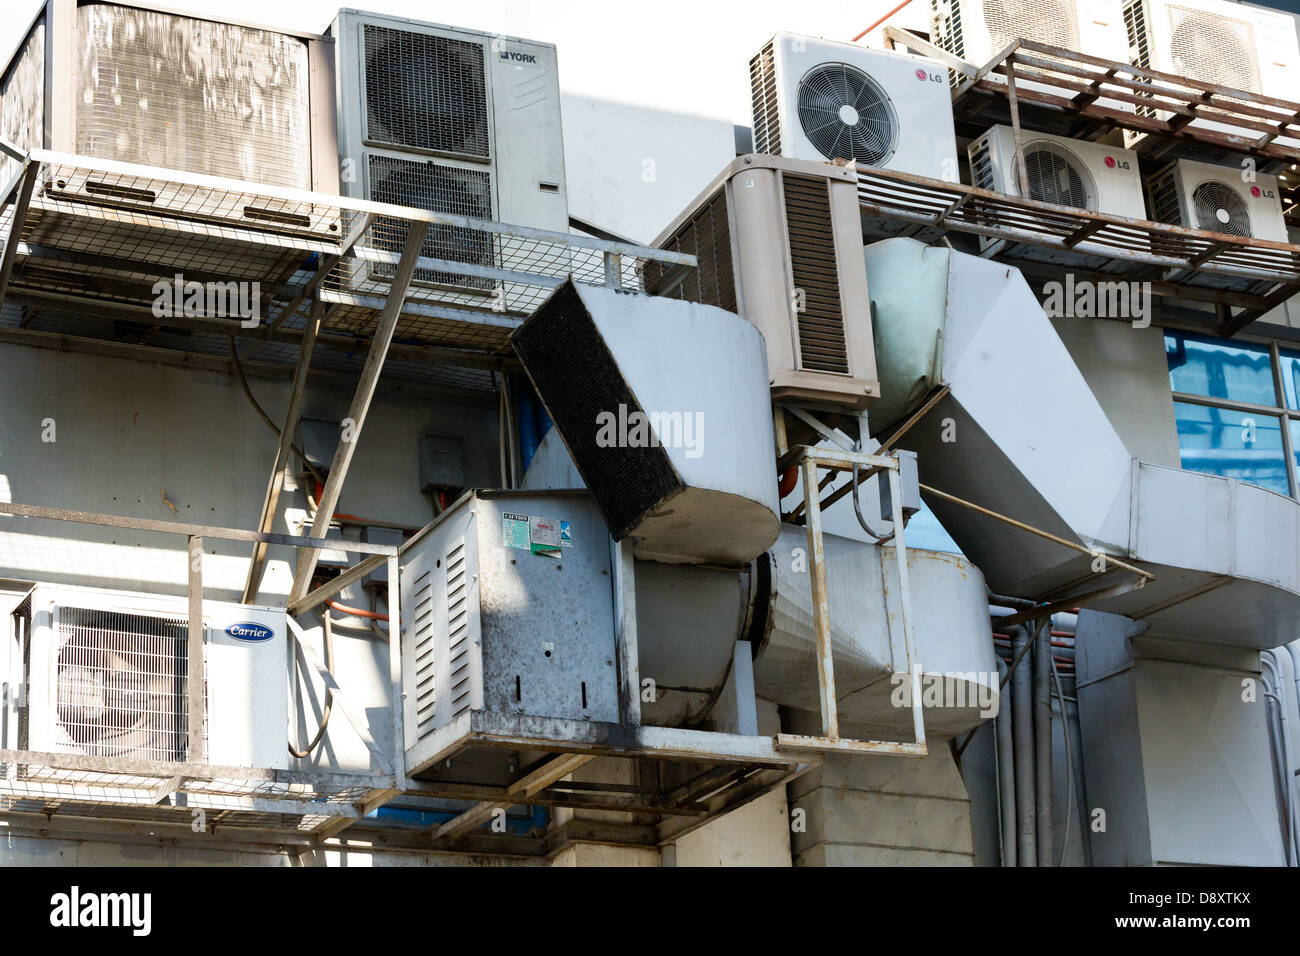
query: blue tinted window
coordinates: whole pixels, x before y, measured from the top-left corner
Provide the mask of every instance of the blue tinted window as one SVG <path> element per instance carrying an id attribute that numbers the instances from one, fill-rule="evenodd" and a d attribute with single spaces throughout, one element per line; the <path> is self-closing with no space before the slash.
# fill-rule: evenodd
<path id="1" fill-rule="evenodd" d="M 1283 350 L 1280 352 L 1281 364 L 1281 374 L 1286 400 L 1286 406 L 1291 409 L 1300 409 L 1300 353 Z"/>
<path id="2" fill-rule="evenodd" d="M 1173 392 L 1266 405 L 1277 405 L 1277 399 L 1273 376 L 1270 351 L 1267 346 L 1232 342 L 1170 331 L 1165 337 L 1166 353 Z"/>
<path id="3" fill-rule="evenodd" d="M 1279 418 L 1254 412 L 1241 412 L 1175 401 L 1174 405 L 1182 467 L 1187 470 L 1234 478 L 1253 483 L 1285 495 L 1290 493 Z"/>

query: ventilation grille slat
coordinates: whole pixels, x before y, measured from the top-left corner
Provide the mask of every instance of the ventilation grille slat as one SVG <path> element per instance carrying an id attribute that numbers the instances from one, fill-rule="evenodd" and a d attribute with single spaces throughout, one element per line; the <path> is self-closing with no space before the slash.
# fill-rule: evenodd
<path id="1" fill-rule="evenodd" d="M 1123 14 L 1129 47 L 1130 61 L 1137 66 L 1147 69 L 1151 69 L 1150 41 L 1146 19 L 1145 0 L 1126 0 L 1123 9 Z M 1154 116 L 1156 111 L 1150 106 L 1136 106 L 1136 114 L 1142 116 Z M 1150 79 L 1141 76 L 1134 78 L 1140 83 L 1150 86 Z M 1137 95 L 1147 97 L 1151 95 L 1139 92 Z"/>
<path id="2" fill-rule="evenodd" d="M 699 210 L 693 218 L 684 223 L 663 247 L 667 251 L 686 253 L 697 257 L 698 267 L 675 287 L 664 292 L 664 284 L 671 272 L 660 264 L 647 263 L 645 274 L 646 291 L 653 295 L 665 294 L 669 297 L 718 307 L 733 312 L 739 311 L 732 255 L 732 244 L 725 190 L 720 192 Z"/>
<path id="3" fill-rule="evenodd" d="M 1206 11 L 1171 5 L 1166 8 L 1169 19 L 1171 68 L 1174 73 L 1208 83 L 1258 93 L 1262 92 L 1257 51 L 1253 25 L 1246 21 Z"/>
<path id="4" fill-rule="evenodd" d="M 751 90 L 752 98 L 754 151 L 761 154 L 780 155 L 782 146 L 780 135 L 779 113 L 773 41 L 769 41 L 760 53 L 750 61 Z"/>
<path id="5" fill-rule="evenodd" d="M 472 707 L 472 679 L 470 630 L 468 607 L 468 585 L 465 542 L 462 537 L 446 554 L 444 560 L 446 583 L 448 626 L 448 666 L 450 677 L 450 712 L 447 719 L 453 719 Z"/>
<path id="6" fill-rule="evenodd" d="M 434 729 L 433 723 L 436 703 L 436 674 L 437 656 L 435 650 L 435 638 L 436 634 L 433 604 L 432 571 L 427 565 L 416 577 L 412 590 L 413 618 L 412 628 L 415 668 L 416 702 L 415 706 L 417 727 L 421 737 Z"/>
<path id="7" fill-rule="evenodd" d="M 804 370 L 848 374 L 849 367 L 830 205 L 829 185 L 826 180 L 787 175 L 783 176 L 783 186 L 787 228 L 790 239 L 793 284 L 797 293 L 802 292 L 803 308 L 798 314 L 800 364 Z"/>

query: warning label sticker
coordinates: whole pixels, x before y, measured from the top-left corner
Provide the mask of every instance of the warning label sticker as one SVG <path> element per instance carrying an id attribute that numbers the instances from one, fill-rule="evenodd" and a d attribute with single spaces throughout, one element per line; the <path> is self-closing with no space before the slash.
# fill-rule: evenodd
<path id="1" fill-rule="evenodd" d="M 530 550 L 530 537 L 529 528 L 530 520 L 528 516 L 508 513 L 503 513 L 504 547 L 525 550 Z"/>
<path id="2" fill-rule="evenodd" d="M 503 513 L 503 543 L 506 548 L 527 550 L 536 555 L 559 556 L 563 547 L 570 547 L 573 543 L 569 522 L 550 518 L 509 513 Z"/>
<path id="3" fill-rule="evenodd" d="M 530 520 L 530 535 L 531 549 L 534 554 L 553 556 L 558 556 L 561 548 L 561 539 L 560 522 L 555 519 L 533 516 Z"/>

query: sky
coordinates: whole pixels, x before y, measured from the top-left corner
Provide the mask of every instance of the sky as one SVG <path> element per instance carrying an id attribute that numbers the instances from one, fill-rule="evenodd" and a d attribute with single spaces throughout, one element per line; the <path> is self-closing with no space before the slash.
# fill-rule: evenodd
<path id="1" fill-rule="evenodd" d="M 351 0 L 357 8 L 554 43 L 558 47 L 562 88 L 567 92 L 727 119 L 748 126 L 750 119 L 748 60 L 772 34 L 781 30 L 847 41 L 898 6 L 899 0 L 746 0 L 745 4 L 712 0 L 633 0 L 621 3 L 600 0 L 401 0 Z M 161 0 L 154 5 L 181 12 L 308 32 L 320 32 L 329 25 L 341 3 L 335 0 Z M 16 46 L 41 5 L 41 0 L 5 0 L 6 16 L 0 19 L 0 50 L 4 56 Z M 912 0 L 911 6 L 891 23 L 924 16 L 929 0 Z"/>

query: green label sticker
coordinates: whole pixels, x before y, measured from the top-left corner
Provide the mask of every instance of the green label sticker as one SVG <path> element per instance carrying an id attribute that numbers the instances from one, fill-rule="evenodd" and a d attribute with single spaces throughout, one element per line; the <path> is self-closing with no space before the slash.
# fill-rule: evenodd
<path id="1" fill-rule="evenodd" d="M 503 528 L 504 546 L 508 548 L 527 550 L 531 549 L 529 527 L 530 521 L 528 516 L 508 513 L 503 513 Z"/>

